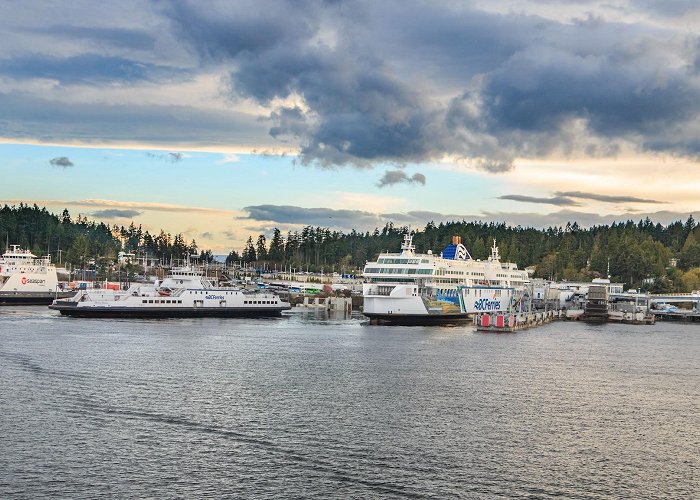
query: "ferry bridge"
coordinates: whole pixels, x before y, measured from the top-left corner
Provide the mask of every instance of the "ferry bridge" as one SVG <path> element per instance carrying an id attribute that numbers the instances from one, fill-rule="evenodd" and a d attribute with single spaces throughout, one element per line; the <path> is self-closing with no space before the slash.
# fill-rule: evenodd
<path id="1" fill-rule="evenodd" d="M 649 301 L 652 303 L 665 303 L 669 304 L 676 303 L 691 302 L 695 304 L 696 309 L 700 310 L 700 292 L 696 291 L 692 293 L 661 294 L 649 294 Z"/>

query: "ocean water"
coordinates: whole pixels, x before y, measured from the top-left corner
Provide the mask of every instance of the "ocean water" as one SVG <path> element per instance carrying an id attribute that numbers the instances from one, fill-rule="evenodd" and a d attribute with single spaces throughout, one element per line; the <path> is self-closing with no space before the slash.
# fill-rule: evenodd
<path id="1" fill-rule="evenodd" d="M 346 321 L 299 313 L 279 319 L 101 320 L 63 318 L 42 307 L 5 307 L 0 309 L 0 498 L 246 497 L 250 498 L 700 498 L 700 326 L 669 324 L 638 326 L 558 323 L 514 334 L 480 334 L 467 327 L 388 327 L 367 325 L 359 316 Z"/>

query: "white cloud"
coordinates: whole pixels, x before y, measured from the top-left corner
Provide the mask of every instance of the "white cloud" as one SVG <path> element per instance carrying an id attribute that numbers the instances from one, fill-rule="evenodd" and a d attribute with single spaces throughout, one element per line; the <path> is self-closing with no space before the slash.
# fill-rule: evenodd
<path id="1" fill-rule="evenodd" d="M 219 163 L 224 164 L 232 163 L 236 163 L 240 162 L 240 157 L 236 154 L 232 153 L 228 153 L 223 155 L 223 157 L 219 162 Z"/>

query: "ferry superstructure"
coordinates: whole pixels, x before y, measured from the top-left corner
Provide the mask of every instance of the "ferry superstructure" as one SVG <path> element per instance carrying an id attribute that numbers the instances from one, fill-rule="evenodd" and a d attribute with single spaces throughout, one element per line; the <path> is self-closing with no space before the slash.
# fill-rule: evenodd
<path id="1" fill-rule="evenodd" d="M 516 264 L 501 262 L 495 240 L 488 260 L 476 260 L 472 258 L 458 236 L 453 237 L 452 244 L 447 246 L 440 256 L 429 251 L 425 254 L 416 253 L 412 241 L 412 235 L 406 234 L 399 253 L 381 253 L 375 262 L 366 262 L 363 274 L 365 281 L 363 285 L 363 313 L 374 322 L 398 324 L 428 324 L 447 323 L 466 320 L 470 313 L 460 308 L 460 289 L 483 286 L 518 289 L 522 288 L 530 281 L 526 271 L 518 269 Z"/>
<path id="2" fill-rule="evenodd" d="M 46 305 L 51 303 L 55 298 L 68 296 L 72 293 L 60 289 L 55 265 L 51 263 L 50 257 L 38 257 L 30 251 L 21 249 L 19 245 L 12 245 L 0 258 L 0 305 L 16 304 L 33 305 Z"/>
<path id="3" fill-rule="evenodd" d="M 181 267 L 173 268 L 171 272 L 162 282 L 153 284 L 135 284 L 125 291 L 98 289 L 81 290 L 71 299 L 54 301 L 50 308 L 59 311 L 63 315 L 79 317 L 104 317 L 153 318 L 176 317 L 236 317 L 279 316 L 282 311 L 290 309 L 290 303 L 275 293 L 249 290 L 231 287 L 219 287 L 211 280 L 203 276 L 203 272 L 199 269 L 187 265 Z"/>

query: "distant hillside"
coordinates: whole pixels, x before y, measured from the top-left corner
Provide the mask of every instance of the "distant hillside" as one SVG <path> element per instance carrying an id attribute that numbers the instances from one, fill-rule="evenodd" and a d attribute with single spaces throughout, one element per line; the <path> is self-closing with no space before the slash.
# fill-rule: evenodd
<path id="1" fill-rule="evenodd" d="M 536 266 L 536 276 L 551 279 L 586 280 L 610 274 L 613 280 L 624 282 L 629 286 L 656 291 L 700 289 L 700 231 L 691 215 L 686 222 L 678 221 L 665 226 L 646 219 L 636 223 L 631 221 L 583 229 L 575 221 L 563 227 L 552 227 L 542 230 L 489 223 L 458 221 L 436 224 L 431 222 L 422 230 L 416 232 L 413 240 L 418 252 L 440 252 L 450 242 L 452 235 L 459 235 L 474 259 L 488 258 L 490 245 L 496 240 L 503 260 L 515 262 L 521 267 Z M 318 227 L 306 227 L 300 231 L 287 233 L 284 238 L 276 228 L 269 244 L 265 235 L 259 235 L 255 242 L 251 236 L 241 254 L 232 250 L 228 262 L 240 261 L 262 265 L 302 269 L 347 272 L 361 269 L 367 260 L 373 260 L 382 251 L 398 252 L 407 227 L 396 227 L 389 223 L 381 231 L 344 233 Z"/>
<path id="2" fill-rule="evenodd" d="M 613 280 L 624 282 L 629 286 L 657 292 L 700 290 L 700 229 L 691 215 L 685 222 L 677 221 L 665 226 L 647 219 L 637 222 L 618 223 L 583 229 L 575 221 L 563 227 L 551 227 L 543 230 L 490 223 L 458 221 L 427 224 L 424 229 L 415 232 L 414 243 L 419 252 L 430 250 L 439 252 L 450 242 L 452 235 L 459 235 L 474 259 L 487 258 L 492 241 L 496 239 L 503 260 L 515 262 L 521 267 L 534 266 L 538 277 L 560 280 L 587 280 L 609 274 Z M 61 261 L 80 268 L 92 259 L 94 266 L 109 266 L 120 250 L 144 251 L 152 257 L 168 260 L 199 252 L 201 259 L 210 261 L 215 258 L 210 250 L 200 251 L 195 241 L 187 243 L 182 234 L 172 235 L 162 230 L 155 236 L 133 224 L 127 227 L 89 221 L 81 216 L 73 221 L 67 209 L 59 216 L 39 207 L 20 204 L 12 207 L 6 205 L 0 209 L 0 238 L 11 244 L 19 244 L 41 255 L 50 252 L 57 261 L 60 249 Z M 350 272 L 361 270 L 366 260 L 373 260 L 382 251 L 398 252 L 404 235 L 409 228 L 389 225 L 370 232 L 342 232 L 311 226 L 284 235 L 276 228 L 268 241 L 266 234 L 250 239 L 241 251 L 232 250 L 226 259 L 230 263 L 244 262 L 260 267 L 332 272 Z"/>

